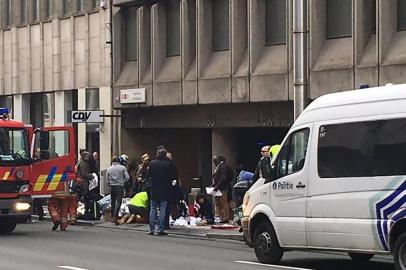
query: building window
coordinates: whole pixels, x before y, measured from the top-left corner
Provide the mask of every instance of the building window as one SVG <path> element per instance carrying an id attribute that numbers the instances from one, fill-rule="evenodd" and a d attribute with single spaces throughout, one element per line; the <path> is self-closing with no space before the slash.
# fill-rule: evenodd
<path id="1" fill-rule="evenodd" d="M 212 15 L 213 17 L 212 22 L 213 44 L 212 42 L 213 51 L 223 51 L 229 49 L 229 0 L 212 0 Z"/>
<path id="2" fill-rule="evenodd" d="M 352 0 L 326 0 L 326 38 L 329 39 L 348 37 L 352 37 Z"/>
<path id="3" fill-rule="evenodd" d="M 401 31 L 405 31 L 406 29 L 406 0 L 398 0 L 398 30 Z"/>
<path id="4" fill-rule="evenodd" d="M 406 138 L 404 135 L 406 131 L 406 119 L 391 119 L 385 120 L 339 124 L 321 126 L 319 131 L 318 154 L 318 173 L 321 178 L 362 177 L 406 175 L 406 154 Z M 347 134 L 351 134 L 351 140 L 348 140 Z"/>
<path id="5" fill-rule="evenodd" d="M 266 0 L 266 6 L 265 11 L 266 13 L 265 18 L 266 44 L 267 46 L 271 45 L 286 44 L 286 16 L 287 12 L 286 5 L 286 0 Z"/>
<path id="6" fill-rule="evenodd" d="M 167 56 L 180 56 L 180 0 L 167 0 L 166 5 L 166 40 Z"/>
<path id="7" fill-rule="evenodd" d="M 48 18 L 52 17 L 53 11 L 53 1 L 51 0 L 46 0 L 46 5 L 45 9 L 46 7 L 45 13 L 46 11 L 46 18 Z"/>
<path id="8" fill-rule="evenodd" d="M 92 9 L 98 9 L 100 6 L 100 0 L 92 0 Z"/>
<path id="9" fill-rule="evenodd" d="M 26 24 L 27 22 L 27 0 L 21 0 L 20 3 L 20 23 L 22 24 Z"/>
<path id="10" fill-rule="evenodd" d="M 76 3 L 76 11 L 79 12 L 85 11 L 84 10 L 84 0 L 77 0 Z"/>
<path id="11" fill-rule="evenodd" d="M 376 34 L 376 25 L 377 19 L 376 21 L 377 16 L 376 12 L 377 0 L 370 0 L 371 2 L 371 11 L 370 16 L 371 14 L 370 32 L 372 34 Z"/>
<path id="12" fill-rule="evenodd" d="M 69 0 L 63 0 L 63 7 L 62 5 L 63 11 L 63 16 L 68 16 L 70 14 L 71 8 L 71 1 Z"/>
<path id="13" fill-rule="evenodd" d="M 136 61 L 137 59 L 137 38 L 138 34 L 137 27 L 137 8 L 133 7 L 134 8 L 129 8 L 127 9 L 124 17 L 125 19 L 125 49 L 126 61 Z"/>
<path id="14" fill-rule="evenodd" d="M 2 3 L 2 14 L 4 18 L 3 21 L 3 26 L 7 27 L 8 26 L 11 24 L 11 20 L 10 22 L 11 16 L 11 0 L 4 0 L 0 3 Z"/>
<path id="15" fill-rule="evenodd" d="M 39 4 L 39 0 L 33 0 L 32 3 L 32 20 L 34 21 L 38 21 L 40 16 L 39 15 L 40 9 Z"/>

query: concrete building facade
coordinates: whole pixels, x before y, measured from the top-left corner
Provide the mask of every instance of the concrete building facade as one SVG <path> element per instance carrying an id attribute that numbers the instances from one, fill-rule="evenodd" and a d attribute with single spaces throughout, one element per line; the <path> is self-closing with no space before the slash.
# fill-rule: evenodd
<path id="1" fill-rule="evenodd" d="M 293 0 L 165 0 L 159 1 L 113 0 L 114 50 L 114 75 L 113 106 L 121 111 L 122 119 L 121 149 L 125 149 L 130 155 L 139 156 L 144 152 L 153 153 L 157 145 L 166 144 L 173 153 L 180 169 L 181 178 L 191 187 L 196 185 L 191 179 L 195 176 L 201 176 L 205 185 L 210 183 L 211 166 L 210 157 L 215 154 L 225 155 L 231 165 L 243 164 L 252 171 L 258 158 L 260 145 L 280 142 L 293 120 L 294 87 L 293 72 Z M 308 53 L 309 85 L 308 102 L 326 93 L 356 89 L 362 84 L 373 86 L 406 82 L 406 0 L 307 0 L 309 35 Z M 120 92 L 129 89 L 145 90 L 147 100 L 138 104 L 121 103 Z"/>
<path id="2" fill-rule="evenodd" d="M 104 110 L 106 114 L 111 114 L 112 109 L 110 79 L 111 62 L 110 53 L 110 45 L 106 43 L 110 39 L 108 3 L 96 0 L 0 0 L 1 23 L 0 36 L 0 105 L 10 107 L 14 118 L 35 126 L 50 126 L 71 125 L 70 111 L 80 109 L 97 109 Z M 110 164 L 112 149 L 111 121 L 107 119 L 102 125 L 90 125 L 80 124 L 76 126 L 78 147 L 100 152 L 101 160 L 101 169 L 106 169 Z"/>

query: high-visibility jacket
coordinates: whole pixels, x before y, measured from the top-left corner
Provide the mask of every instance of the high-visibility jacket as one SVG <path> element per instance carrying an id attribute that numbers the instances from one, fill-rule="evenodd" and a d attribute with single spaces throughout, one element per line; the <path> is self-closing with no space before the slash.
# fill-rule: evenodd
<path id="1" fill-rule="evenodd" d="M 134 206 L 139 207 L 147 208 L 148 198 L 147 192 L 139 192 L 141 193 L 137 193 L 129 202 L 129 204 Z"/>

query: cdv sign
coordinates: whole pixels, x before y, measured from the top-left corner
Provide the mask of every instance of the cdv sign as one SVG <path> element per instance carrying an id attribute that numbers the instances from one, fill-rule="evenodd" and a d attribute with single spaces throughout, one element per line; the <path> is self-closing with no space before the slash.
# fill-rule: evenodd
<path id="1" fill-rule="evenodd" d="M 71 116 L 72 123 L 103 123 L 104 121 L 104 111 L 87 111 L 82 110 L 78 111 L 72 111 Z"/>

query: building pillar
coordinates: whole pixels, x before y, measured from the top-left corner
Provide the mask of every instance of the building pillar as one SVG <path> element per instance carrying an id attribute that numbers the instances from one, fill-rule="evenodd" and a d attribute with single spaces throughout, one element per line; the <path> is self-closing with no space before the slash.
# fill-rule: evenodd
<path id="1" fill-rule="evenodd" d="M 87 148 L 86 147 L 86 124 L 78 124 L 78 139 L 77 137 L 78 150 Z M 86 110 L 86 90 L 85 88 L 82 88 L 78 89 L 78 110 Z M 78 156 L 79 158 L 79 154 L 78 152 Z"/>
<path id="2" fill-rule="evenodd" d="M 105 117 L 103 125 L 102 123 L 100 126 L 100 168 L 101 171 L 107 170 L 111 163 L 113 143 L 112 136 L 113 129 L 112 126 L 112 118 Z M 110 87 L 101 87 L 99 90 L 100 110 L 103 110 L 105 115 L 112 115 L 112 106 L 111 91 L 112 91 Z"/>
<path id="3" fill-rule="evenodd" d="M 70 114 L 67 113 L 72 110 L 72 93 L 69 91 L 58 91 L 56 92 L 55 93 L 55 126 L 64 126 L 68 125 L 68 119 L 70 118 Z"/>
<path id="4" fill-rule="evenodd" d="M 212 129 L 212 155 L 220 155 L 225 157 L 226 163 L 232 167 L 233 169 L 237 166 L 236 162 L 236 158 L 238 154 L 237 151 L 236 129 L 228 128 L 218 128 L 216 129 Z"/>
<path id="5" fill-rule="evenodd" d="M 13 100 L 13 118 L 18 121 L 20 121 L 26 124 L 30 124 L 30 95 L 28 94 L 17 94 L 19 95 L 14 95 Z"/>

